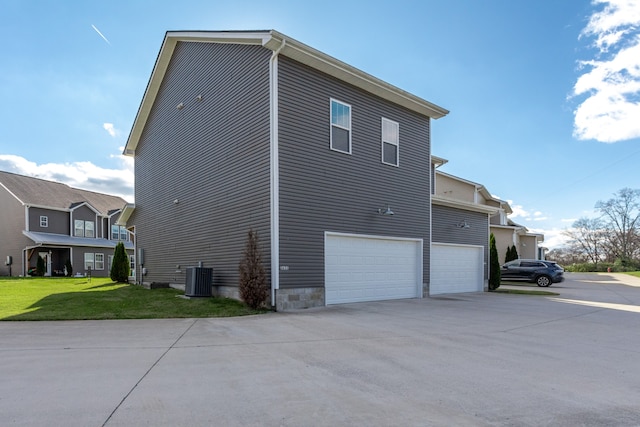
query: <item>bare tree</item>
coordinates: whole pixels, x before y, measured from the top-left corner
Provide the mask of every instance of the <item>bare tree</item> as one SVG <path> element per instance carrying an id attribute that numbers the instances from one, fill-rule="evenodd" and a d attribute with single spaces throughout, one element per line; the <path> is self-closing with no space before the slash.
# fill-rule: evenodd
<path id="1" fill-rule="evenodd" d="M 614 197 L 606 201 L 597 201 L 595 207 L 601 214 L 604 221 L 610 233 L 609 238 L 609 243 L 614 254 L 618 258 L 623 262 L 628 262 L 636 258 L 640 250 L 640 242 L 638 228 L 640 225 L 640 190 L 627 188 L 623 188 L 614 194 Z"/>
<path id="2" fill-rule="evenodd" d="M 573 223 L 572 228 L 562 233 L 570 239 L 569 243 L 573 252 L 584 254 L 588 261 L 593 263 L 597 266 L 598 262 L 602 260 L 605 250 L 607 234 L 604 222 L 599 218 L 589 218 L 583 217 Z"/>

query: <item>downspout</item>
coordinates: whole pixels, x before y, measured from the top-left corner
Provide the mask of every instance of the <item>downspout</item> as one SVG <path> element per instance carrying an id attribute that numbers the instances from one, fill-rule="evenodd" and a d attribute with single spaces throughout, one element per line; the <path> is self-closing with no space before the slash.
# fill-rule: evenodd
<path id="1" fill-rule="evenodd" d="M 276 289 L 279 289 L 279 173 L 278 134 L 278 68 L 277 59 L 278 55 L 285 45 L 287 40 L 283 39 L 281 45 L 273 52 L 269 61 L 270 97 L 270 206 L 271 228 L 271 301 L 272 308 L 276 306 Z"/>

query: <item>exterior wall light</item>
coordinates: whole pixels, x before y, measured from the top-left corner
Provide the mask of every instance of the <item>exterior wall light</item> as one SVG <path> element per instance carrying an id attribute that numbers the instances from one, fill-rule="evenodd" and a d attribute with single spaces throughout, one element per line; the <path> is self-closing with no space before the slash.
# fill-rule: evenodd
<path id="1" fill-rule="evenodd" d="M 390 216 L 394 215 L 394 213 L 389 206 L 388 204 L 386 207 L 386 209 L 381 208 L 377 209 L 377 213 L 386 216 Z"/>

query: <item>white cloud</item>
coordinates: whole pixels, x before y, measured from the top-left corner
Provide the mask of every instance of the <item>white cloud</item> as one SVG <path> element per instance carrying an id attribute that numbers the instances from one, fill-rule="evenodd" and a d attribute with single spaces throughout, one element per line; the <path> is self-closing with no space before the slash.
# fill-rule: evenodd
<path id="1" fill-rule="evenodd" d="M 73 187 L 119 196 L 128 201 L 133 201 L 133 189 L 134 183 L 133 160 L 122 156 L 122 169 L 105 169 L 90 162 L 56 163 L 37 164 L 19 156 L 11 155 L 0 155 L 0 170 L 64 183 Z"/>
<path id="2" fill-rule="evenodd" d="M 563 233 L 565 230 L 563 229 L 553 228 L 551 229 L 535 229 L 537 230 L 530 229 L 531 232 L 535 233 L 539 233 L 544 235 L 544 242 L 541 243 L 541 246 L 551 249 L 559 248 L 567 245 L 568 239 Z"/>
<path id="3" fill-rule="evenodd" d="M 515 205 L 512 200 L 507 200 L 507 201 L 511 207 L 513 213 L 508 216 L 511 218 L 525 218 L 525 219 L 530 217 L 530 213 L 524 209 L 522 205 Z"/>
<path id="4" fill-rule="evenodd" d="M 111 137 L 115 137 L 119 135 L 119 132 L 116 128 L 115 130 L 114 124 L 110 123 L 104 123 L 103 126 L 104 129 L 108 132 Z"/>
<path id="5" fill-rule="evenodd" d="M 593 0 L 592 5 L 604 5 L 603 9 L 593 14 L 580 36 L 595 37 L 593 45 L 597 50 L 596 59 L 581 61 L 580 66 L 584 72 L 577 80 L 573 90 L 575 96 L 584 95 L 588 97 L 574 110 L 574 137 L 581 139 L 594 139 L 601 142 L 611 143 L 640 137 L 640 58 L 640 0 Z"/>

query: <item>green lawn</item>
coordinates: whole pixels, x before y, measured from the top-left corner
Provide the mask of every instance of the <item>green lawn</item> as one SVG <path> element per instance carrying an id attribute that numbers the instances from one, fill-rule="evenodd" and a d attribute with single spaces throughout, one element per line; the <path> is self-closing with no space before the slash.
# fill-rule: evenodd
<path id="1" fill-rule="evenodd" d="M 640 277 L 640 271 L 635 271 L 633 272 L 628 272 L 624 274 L 626 274 L 637 277 Z"/>
<path id="2" fill-rule="evenodd" d="M 185 293 L 174 289 L 160 289 L 148 290 L 136 285 L 118 284 L 103 278 L 23 278 L 0 278 L 0 320 L 66 320 L 113 319 L 178 318 L 227 317 L 263 313 L 267 310 L 257 311 L 251 310 L 239 301 L 225 298 L 197 298 L 187 299 L 179 297 Z"/>

